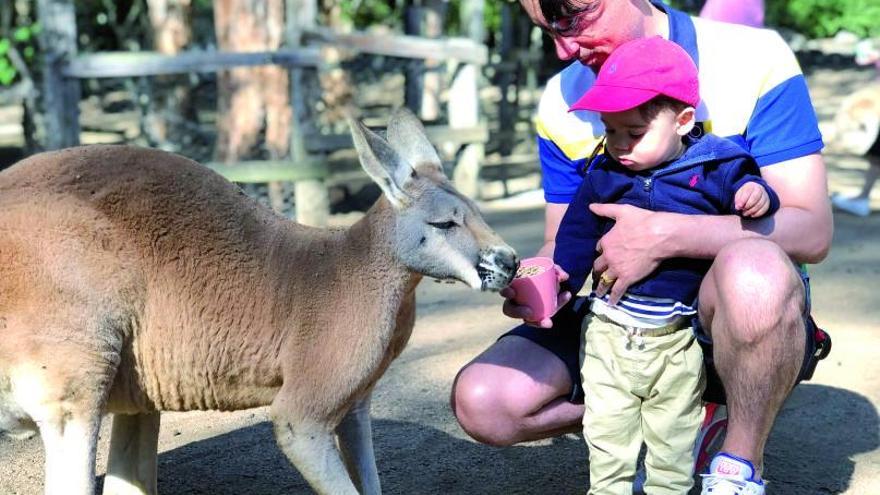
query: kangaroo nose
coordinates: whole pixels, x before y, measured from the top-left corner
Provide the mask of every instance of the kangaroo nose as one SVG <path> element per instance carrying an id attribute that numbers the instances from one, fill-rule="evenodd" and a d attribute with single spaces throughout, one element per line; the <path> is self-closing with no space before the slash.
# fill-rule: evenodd
<path id="1" fill-rule="evenodd" d="M 519 265 L 519 259 L 516 252 L 511 248 L 509 246 L 505 246 L 505 249 L 498 255 L 501 259 L 501 263 L 505 270 L 509 270 L 515 272 Z"/>
<path id="2" fill-rule="evenodd" d="M 519 259 L 516 252 L 510 247 L 505 245 L 499 248 L 496 254 L 499 266 L 505 274 L 509 274 L 509 279 L 507 280 L 508 284 L 513 278 L 519 265 Z"/>
<path id="3" fill-rule="evenodd" d="M 481 260 L 478 267 L 478 273 L 481 279 L 482 285 L 481 289 L 497 291 L 507 286 L 514 277 L 519 261 L 515 251 L 510 247 L 505 244 L 494 246 L 483 252 L 481 256 Z"/>

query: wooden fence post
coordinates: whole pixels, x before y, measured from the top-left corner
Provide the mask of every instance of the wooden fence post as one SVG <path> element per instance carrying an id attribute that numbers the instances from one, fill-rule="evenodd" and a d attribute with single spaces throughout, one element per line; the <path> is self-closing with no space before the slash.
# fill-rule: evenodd
<path id="1" fill-rule="evenodd" d="M 425 64 L 424 60 L 409 60 L 405 72 L 404 105 L 417 115 L 421 115 L 422 96 L 423 78 L 425 70 Z M 408 35 L 421 36 L 422 7 L 409 3 L 405 9 L 404 16 L 404 33 Z"/>
<path id="2" fill-rule="evenodd" d="M 449 93 L 448 114 L 450 128 L 473 127 L 479 125 L 479 98 L 478 87 L 480 75 L 478 65 L 469 63 L 460 68 L 451 86 Z M 479 198 L 479 176 L 480 166 L 485 154 L 485 147 L 483 143 L 471 143 L 465 145 L 459 155 L 453 174 L 453 180 L 460 192 L 472 198 Z M 468 37 L 478 43 L 484 43 L 483 20 L 483 0 L 463 0 L 460 14 L 462 25 L 466 27 Z"/>
<path id="3" fill-rule="evenodd" d="M 436 121 L 440 115 L 440 107 L 441 79 L 438 70 L 441 62 L 427 58 L 424 62 L 424 73 L 422 79 L 422 91 L 419 116 L 423 121 L 429 122 Z M 429 39 L 440 38 L 443 34 L 445 13 L 448 5 L 448 0 L 430 0 L 425 2 L 423 10 L 424 16 L 421 36 Z"/>
<path id="4" fill-rule="evenodd" d="M 72 77 L 65 77 L 62 73 L 69 62 L 77 53 L 77 33 L 73 0 L 38 0 L 38 14 L 42 29 L 40 40 L 45 55 L 42 94 L 46 123 L 46 145 L 48 149 L 56 149 L 73 146 L 79 143 L 79 113 L 78 106 L 81 94 L 79 80 Z"/>
<path id="5" fill-rule="evenodd" d="M 516 99 L 513 94 L 517 90 L 515 78 L 519 65 L 518 54 L 514 41 L 514 19 L 511 4 L 505 2 L 501 6 L 501 38 L 499 53 L 501 62 L 497 66 L 496 83 L 499 87 L 501 95 L 498 108 L 499 124 L 499 138 L 498 147 L 502 156 L 511 154 L 515 141 L 515 131 L 517 119 Z"/>
<path id="6" fill-rule="evenodd" d="M 290 157 L 294 167 L 326 167 L 326 162 L 315 164 L 314 159 L 307 151 L 305 143 L 306 133 L 315 131 L 309 124 L 310 115 L 306 108 L 304 74 L 303 69 L 294 67 L 290 71 L 290 86 L 292 111 L 290 131 Z M 326 226 L 329 216 L 329 193 L 323 178 L 298 180 L 294 182 L 294 201 L 297 221 L 304 224 L 316 226 Z M 317 0 L 286 0 L 286 43 L 289 48 L 301 47 L 304 29 L 314 28 L 317 15 Z"/>

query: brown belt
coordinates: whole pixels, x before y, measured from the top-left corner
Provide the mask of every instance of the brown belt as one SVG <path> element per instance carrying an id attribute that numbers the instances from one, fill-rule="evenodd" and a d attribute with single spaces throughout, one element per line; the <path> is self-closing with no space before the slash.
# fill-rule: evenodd
<path id="1" fill-rule="evenodd" d="M 612 324 L 622 328 L 626 331 L 627 335 L 643 337 L 659 337 L 671 334 L 684 328 L 691 326 L 689 318 L 681 318 L 677 321 L 671 324 L 654 328 L 648 328 L 623 325 L 609 318 L 605 315 L 599 314 L 594 314 L 595 317 L 604 322 Z"/>

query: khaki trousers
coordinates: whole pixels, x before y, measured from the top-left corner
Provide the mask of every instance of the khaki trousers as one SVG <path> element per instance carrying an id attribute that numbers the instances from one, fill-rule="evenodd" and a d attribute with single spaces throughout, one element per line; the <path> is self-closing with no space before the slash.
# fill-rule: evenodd
<path id="1" fill-rule="evenodd" d="M 637 460 L 642 443 L 647 445 L 645 493 L 649 495 L 686 494 L 693 485 L 693 449 L 702 418 L 701 396 L 705 385 L 702 352 L 690 326 L 662 336 L 630 337 L 624 327 L 590 313 L 584 320 L 582 328 L 581 373 L 585 395 L 584 436 L 590 450 L 590 495 L 631 495 Z"/>

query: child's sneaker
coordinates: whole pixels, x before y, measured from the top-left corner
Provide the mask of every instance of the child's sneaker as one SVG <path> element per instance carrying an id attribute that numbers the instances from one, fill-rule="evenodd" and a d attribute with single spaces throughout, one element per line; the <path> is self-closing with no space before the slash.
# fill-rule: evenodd
<path id="1" fill-rule="evenodd" d="M 714 457 L 709 468 L 709 474 L 703 475 L 701 495 L 764 495 L 765 491 L 764 481 L 756 478 L 757 474 L 752 463 L 747 460 L 722 452 Z"/>

